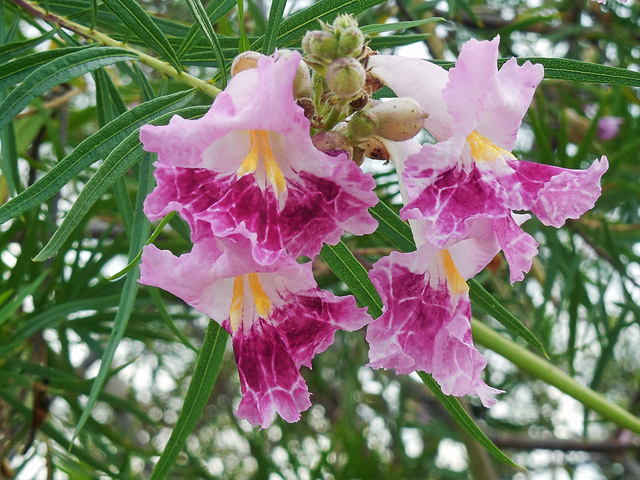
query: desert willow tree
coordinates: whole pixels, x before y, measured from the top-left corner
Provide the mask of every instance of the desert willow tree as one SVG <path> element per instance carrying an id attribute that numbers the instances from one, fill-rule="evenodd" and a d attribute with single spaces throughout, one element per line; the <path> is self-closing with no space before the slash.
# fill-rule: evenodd
<path id="1" fill-rule="evenodd" d="M 584 405 L 583 438 L 612 438 L 614 425 L 640 434 L 640 421 L 620 404 L 631 395 L 621 366 L 613 394 L 598 393 L 608 361 L 637 362 L 637 352 L 618 347 L 622 330 L 638 337 L 633 274 L 637 198 L 603 192 L 602 184 L 639 192 L 619 151 L 631 152 L 634 142 L 611 148 L 622 128 L 637 129 L 635 117 L 607 115 L 621 103 L 591 84 L 618 85 L 636 105 L 640 75 L 628 69 L 566 59 L 500 57 L 501 39 L 494 30 L 455 26 L 468 41 L 458 43 L 435 28 L 434 5 L 372 0 L 323 0 L 285 15 L 286 0 L 274 0 L 266 17 L 255 2 L 187 0 L 191 26 L 171 19 L 185 9 L 178 3 L 142 5 L 132 0 L 4 1 L 0 26 L 0 122 L 2 149 L 2 288 L 0 299 L 0 460 L 5 477 L 212 478 L 387 478 L 425 474 L 453 478 L 466 468 L 479 479 L 518 474 L 531 460 L 525 454 L 510 458 L 478 427 L 458 398 L 469 395 L 476 417 L 497 428 L 499 415 L 518 415 L 515 391 L 538 395 L 542 404 L 560 391 Z M 591 85 L 592 105 L 545 91 L 545 77 L 550 88 L 578 88 L 566 80 Z M 472 462 L 447 463 L 445 439 L 463 440 Z M 425 41 L 434 59 L 405 58 L 389 49 Z M 507 370 L 494 353 L 489 363 L 476 344 L 505 358 L 518 368 Z M 548 414 L 527 421 L 558 434 Z M 446 47 L 456 61 L 436 61 Z M 410 34 L 412 28 L 429 28 L 433 35 Z M 595 357 L 595 366 L 585 368 L 580 358 Z M 545 124 L 555 111 L 556 133 Z M 521 371 L 540 381 L 536 385 L 518 376 Z M 410 21 L 383 23 L 391 14 Z M 477 26 L 483 22 L 464 4 Z M 506 48 L 517 50 L 513 34 Z"/>

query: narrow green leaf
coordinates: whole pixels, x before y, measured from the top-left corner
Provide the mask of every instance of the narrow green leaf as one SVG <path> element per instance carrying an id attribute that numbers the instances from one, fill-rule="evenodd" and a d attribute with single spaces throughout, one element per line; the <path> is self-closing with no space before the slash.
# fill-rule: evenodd
<path id="1" fill-rule="evenodd" d="M 376 221 L 380 224 L 375 232 L 382 235 L 392 244 L 404 252 L 410 252 L 416 250 L 415 242 L 409 225 L 400 219 L 396 213 L 383 202 L 380 202 L 368 210 Z"/>
<path id="2" fill-rule="evenodd" d="M 425 24 L 444 21 L 444 18 L 438 17 L 432 17 L 430 18 L 412 21 L 394 22 L 395 23 L 376 24 L 361 26 L 360 28 L 363 33 L 368 35 L 382 32 L 406 29 L 417 27 Z"/>
<path id="3" fill-rule="evenodd" d="M 15 299 L 0 308 L 0 325 L 6 322 L 22 305 L 26 297 L 33 295 L 42 283 L 49 272 L 48 269 L 39 275 L 33 282 L 19 290 Z"/>
<path id="4" fill-rule="evenodd" d="M 241 53 L 247 51 L 251 49 L 249 40 L 247 35 L 245 26 L 244 7 L 244 0 L 237 0 L 238 14 L 238 19 L 240 26 L 240 38 L 238 51 Z"/>
<path id="5" fill-rule="evenodd" d="M 141 126 L 162 115 L 177 110 L 186 103 L 194 90 L 180 92 L 139 105 L 114 120 L 78 145 L 73 152 L 60 162 L 41 179 L 19 195 L 0 207 L 0 224 L 32 208 L 40 205 L 57 192 L 78 173 L 96 161 L 104 157 L 133 132 Z"/>
<path id="6" fill-rule="evenodd" d="M 0 358 L 5 356 L 23 343 L 34 334 L 47 328 L 53 328 L 60 322 L 66 319 L 69 314 L 87 309 L 87 305 L 91 304 L 91 308 L 97 311 L 113 308 L 118 304 L 119 295 L 112 295 L 103 297 L 89 297 L 55 306 L 49 308 L 43 312 L 26 318 L 26 322 L 8 338 L 0 339 Z"/>
<path id="7" fill-rule="evenodd" d="M 128 265 L 124 267 L 121 271 L 111 276 L 105 278 L 106 280 L 113 281 L 119 279 L 127 273 L 136 266 L 141 257 L 143 249 L 141 249 L 133 260 L 130 261 Z M 167 214 L 156 228 L 146 243 L 146 245 L 152 244 L 162 231 L 166 225 L 174 216 L 176 212 L 174 211 Z"/>
<path id="8" fill-rule="evenodd" d="M 76 52 L 90 48 L 95 48 L 97 44 L 87 46 L 63 48 L 34 53 L 28 56 L 16 59 L 0 66 L 0 90 L 19 83 L 29 76 L 34 71 L 43 65 L 47 64 L 57 58 Z"/>
<path id="9" fill-rule="evenodd" d="M 136 78 L 138 85 L 141 87 L 143 99 L 146 103 L 147 102 L 157 97 L 156 96 L 150 83 L 146 76 L 139 67 L 137 62 L 133 62 L 133 73 Z"/>
<path id="10" fill-rule="evenodd" d="M 222 89 L 226 88 L 227 82 L 226 68 L 225 66 L 224 55 L 216 34 L 206 12 L 200 0 L 187 0 L 187 3 L 191 11 L 193 18 L 200 27 L 211 47 L 218 63 L 219 73 L 222 80 Z"/>
<path id="11" fill-rule="evenodd" d="M 189 340 L 181 331 L 174 322 L 165 305 L 159 292 L 159 289 L 155 287 L 149 287 L 150 296 L 156 307 L 160 316 L 170 330 L 182 343 L 184 345 L 197 353 L 198 351 Z"/>
<path id="12" fill-rule="evenodd" d="M 115 473 L 106 465 L 97 461 L 94 454 L 86 450 L 75 445 L 66 438 L 65 435 L 56 429 L 48 422 L 44 422 L 40 428 L 42 432 L 65 449 L 69 451 L 80 460 L 95 469 L 103 472 L 118 479 L 129 480 L 129 477 L 120 473 Z M 21 414 L 26 421 L 32 418 L 32 412 L 23 401 L 12 395 L 7 389 L 0 388 L 0 397 L 4 398 L 11 406 L 15 410 Z"/>
<path id="13" fill-rule="evenodd" d="M 483 286 L 473 279 L 469 279 L 467 282 L 469 286 L 469 295 L 472 302 L 493 317 L 512 333 L 523 339 L 530 345 L 536 348 L 548 358 L 549 358 L 542 344 L 529 329 L 494 298 L 490 293 L 485 290 Z"/>
<path id="14" fill-rule="evenodd" d="M 35 257 L 33 261 L 43 261 L 53 256 L 64 243 L 89 210 L 111 185 L 128 171 L 139 159 L 143 152 L 138 130 L 135 130 L 110 153 L 98 170 L 85 186 L 60 226 L 47 244 Z M 153 125 L 166 125 L 173 116 L 178 114 L 185 118 L 198 118 L 204 115 L 209 108 L 204 106 L 189 107 L 179 111 L 166 114 L 150 122 Z M 147 235 L 139 248 L 130 259 L 134 259 L 144 245 L 147 239 Z"/>
<path id="15" fill-rule="evenodd" d="M 286 4 L 286 0 L 272 0 L 268 21 L 263 39 L 262 52 L 266 55 L 271 55 L 275 50 L 278 32 Z"/>
<path id="16" fill-rule="evenodd" d="M 1 163 L 2 175 L 6 181 L 11 195 L 14 196 L 23 190 L 23 187 L 20 178 L 18 164 L 18 151 L 15 127 L 13 122 L 9 122 L 0 132 L 0 145 L 2 156 Z M 5 98 L 4 92 L 0 90 L 0 100 Z"/>
<path id="17" fill-rule="evenodd" d="M 103 3 L 116 15 L 120 18 L 125 25 L 138 34 L 143 41 L 152 49 L 164 57 L 176 70 L 178 74 L 183 70 L 178 57 L 164 34 L 144 9 L 134 0 L 103 0 Z"/>
<path id="18" fill-rule="evenodd" d="M 164 479 L 181 451 L 186 440 L 193 430 L 209 399 L 220 369 L 228 336 L 225 330 L 214 321 L 210 320 L 203 344 L 198 357 L 194 373 L 190 382 L 186 397 L 177 421 L 170 438 L 159 459 L 151 475 L 149 480 L 160 480 Z"/>
<path id="19" fill-rule="evenodd" d="M 351 290 L 354 295 L 363 305 L 369 307 L 369 314 L 374 318 L 379 317 L 382 313 L 383 304 L 374 286 L 369 278 L 366 270 L 358 260 L 353 255 L 346 245 L 341 241 L 336 246 L 324 245 L 321 251 L 321 256 L 340 280 L 342 280 Z"/>
<path id="20" fill-rule="evenodd" d="M 23 41 L 14 42 L 0 46 L 0 62 L 3 63 L 15 57 L 19 54 L 36 46 L 51 38 L 56 32 L 56 30 L 52 30 L 39 37 Z"/>
<path id="21" fill-rule="evenodd" d="M 289 17 L 281 23 L 278 32 L 276 46 L 283 46 L 295 42 L 303 37 L 308 30 L 320 29 L 319 20 L 330 24 L 338 15 L 350 13 L 356 15 L 369 9 L 374 6 L 384 2 L 384 0 L 321 0 Z M 263 46 L 264 37 L 260 37 L 251 47 L 254 50 L 258 50 Z"/>
<path id="22" fill-rule="evenodd" d="M 116 350 L 122 339 L 132 311 L 134 306 L 139 286 L 138 279 L 140 275 L 139 269 L 134 269 L 128 273 L 125 280 L 121 297 L 114 321 L 113 329 L 103 356 L 102 355 L 99 372 L 94 380 L 88 399 L 77 425 L 71 442 L 73 442 L 90 416 L 96 401 L 109 374 L 109 370 Z M 154 184 L 152 177 L 151 154 L 146 152 L 139 168 L 139 184 L 135 207 L 129 252 L 129 259 L 132 259 L 144 244 L 149 234 L 150 223 L 143 210 L 144 201 L 152 189 Z"/>
<path id="23" fill-rule="evenodd" d="M 100 67 L 112 64 L 119 61 L 139 58 L 136 54 L 126 49 L 109 47 L 97 47 L 92 49 L 75 52 L 56 59 L 40 67 L 28 76 L 21 85 L 14 90 L 0 105 L 0 130 L 24 108 L 30 103 L 33 98 L 44 93 L 58 85 Z"/>
<path id="24" fill-rule="evenodd" d="M 369 42 L 369 47 L 373 50 L 379 50 L 385 48 L 391 48 L 401 46 L 409 45 L 414 43 L 421 42 L 428 38 L 431 34 L 412 34 L 410 35 L 393 35 L 372 37 Z"/>
<path id="25" fill-rule="evenodd" d="M 445 407 L 449 413 L 460 426 L 488 451 L 498 459 L 507 464 L 517 468 L 523 468 L 516 464 L 493 444 L 489 438 L 483 433 L 464 409 L 456 398 L 452 396 L 445 395 L 438 384 L 431 375 L 423 372 L 417 373 L 425 384 Z"/>
<path id="26" fill-rule="evenodd" d="M 209 22 L 213 25 L 233 9 L 236 4 L 236 0 L 212 0 L 205 10 L 206 14 L 209 19 Z M 179 47 L 176 55 L 181 58 L 187 53 L 196 45 L 197 45 L 203 34 L 202 30 L 198 24 L 194 24 L 187 33 Z"/>

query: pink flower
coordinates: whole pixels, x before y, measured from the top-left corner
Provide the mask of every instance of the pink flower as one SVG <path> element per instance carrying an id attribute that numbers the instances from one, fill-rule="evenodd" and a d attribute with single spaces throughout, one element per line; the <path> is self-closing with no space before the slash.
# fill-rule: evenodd
<path id="1" fill-rule="evenodd" d="M 311 271 L 311 263 L 299 264 L 290 256 L 283 254 L 266 267 L 253 259 L 251 241 L 242 236 L 234 236 L 223 243 L 216 239 L 205 238 L 195 243 L 191 252 L 177 257 L 152 245 L 146 246 L 143 251 L 140 282 L 167 290 L 219 323 L 231 334 L 243 395 L 237 414 L 254 425 L 269 426 L 276 412 L 286 421 L 295 422 L 310 405 L 308 389 L 299 371 L 302 365 L 311 368 L 312 356 L 325 350 L 333 341 L 335 331 L 339 329 L 351 331 L 361 328 L 371 320 L 365 309 L 356 308 L 354 297 L 338 297 L 318 289 Z"/>
<path id="2" fill-rule="evenodd" d="M 624 121 L 624 119 L 620 117 L 610 116 L 606 116 L 599 119 L 598 124 L 598 137 L 603 140 L 610 140 L 616 137 L 619 132 L 620 126 Z"/>
<path id="3" fill-rule="evenodd" d="M 222 238 L 239 234 L 251 239 L 253 256 L 264 265 L 273 262 L 285 248 L 293 255 L 316 256 L 324 242 L 336 244 L 345 230 L 358 235 L 374 232 L 377 225 L 366 209 L 378 203 L 373 190 L 376 182 L 343 156 L 331 157 L 314 148 L 309 135 L 310 124 L 294 101 L 292 86 L 301 55 L 294 52 L 289 59 L 260 57 L 257 68 L 240 72 L 232 80 L 225 91 L 218 95 L 209 111 L 203 118 L 191 121 L 175 115 L 167 127 L 144 126 L 140 134 L 145 150 L 160 154 L 156 169 L 157 188 L 146 198 L 145 211 L 152 221 L 174 210 L 179 212 L 191 226 L 193 242 L 214 237 Z"/>
<path id="4" fill-rule="evenodd" d="M 370 346 L 369 357 L 373 368 L 395 368 L 398 374 L 407 374 L 417 370 L 431 373 L 445 394 L 459 396 L 470 394 L 478 395 L 487 408 L 497 401 L 491 396 L 501 392 L 485 384 L 480 377 L 487 361 L 473 345 L 470 321 L 471 311 L 466 279 L 472 277 L 488 264 L 500 249 L 490 221 L 477 222 L 468 238 L 443 250 L 425 241 L 426 220 L 409 220 L 418 249 L 410 253 L 394 252 L 378 261 L 370 272 L 370 276 L 380 295 L 384 305 L 384 314 L 369 325 L 366 338 Z M 401 194 L 405 203 L 412 199 L 405 186 L 402 175 L 406 158 L 420 150 L 420 145 L 413 140 L 397 143 L 383 140 L 398 173 Z"/>
<path id="5" fill-rule="evenodd" d="M 609 166 L 606 157 L 593 163 L 588 170 L 578 171 L 518 160 L 510 151 L 514 146 L 518 130 L 536 89 L 544 75 L 543 67 L 526 62 L 520 67 L 514 57 L 497 70 L 499 37 L 490 42 L 471 40 L 464 45 L 455 66 L 448 72 L 437 66 L 418 60 L 372 56 L 369 62 L 373 72 L 399 95 L 414 98 L 429 115 L 424 125 L 440 143 L 425 145 L 407 160 L 404 177 L 411 200 L 400 213 L 404 219 L 421 219 L 427 222 L 425 230 L 426 240 L 440 248 L 445 248 L 469 237 L 477 222 L 490 222 L 510 267 L 512 283 L 523 279 L 537 253 L 537 242 L 519 227 L 518 218 L 512 215 L 512 210 L 531 210 L 543 224 L 559 227 L 569 218 L 577 218 L 592 207 L 601 193 L 600 179 Z"/>

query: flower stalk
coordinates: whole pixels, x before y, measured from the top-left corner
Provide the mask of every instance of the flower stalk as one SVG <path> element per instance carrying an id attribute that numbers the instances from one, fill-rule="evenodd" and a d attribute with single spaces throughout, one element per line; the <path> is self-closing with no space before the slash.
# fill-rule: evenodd
<path id="1" fill-rule="evenodd" d="M 17 5 L 51 24 L 54 24 L 72 31 L 86 38 L 107 46 L 123 48 L 135 53 L 139 57 L 139 61 L 144 64 L 163 74 L 173 78 L 180 82 L 197 89 L 214 98 L 222 91 L 208 82 L 184 72 L 177 72 L 174 67 L 168 63 L 146 54 L 106 35 L 45 10 L 29 0 L 11 0 Z"/>
<path id="2" fill-rule="evenodd" d="M 506 358 L 520 369 L 557 388 L 581 403 L 586 407 L 593 410 L 603 417 L 635 433 L 640 435 L 640 420 L 624 409 L 606 399 L 598 393 L 580 384 L 570 376 L 537 355 L 517 344 L 475 319 L 472 319 L 472 330 L 474 341 Z"/>

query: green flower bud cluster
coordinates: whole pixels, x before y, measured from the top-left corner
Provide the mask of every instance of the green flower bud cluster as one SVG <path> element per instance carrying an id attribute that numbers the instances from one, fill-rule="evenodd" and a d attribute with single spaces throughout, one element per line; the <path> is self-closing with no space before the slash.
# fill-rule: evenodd
<path id="1" fill-rule="evenodd" d="M 358 59 L 363 54 L 365 42 L 364 35 L 358 27 L 357 21 L 351 15 L 340 15 L 334 21 L 332 25 L 322 24 L 322 30 L 308 31 L 302 41 L 303 49 L 309 64 L 316 72 L 325 77 L 330 90 L 340 99 L 349 99 L 358 95 L 364 86 L 366 75 L 364 68 Z"/>

